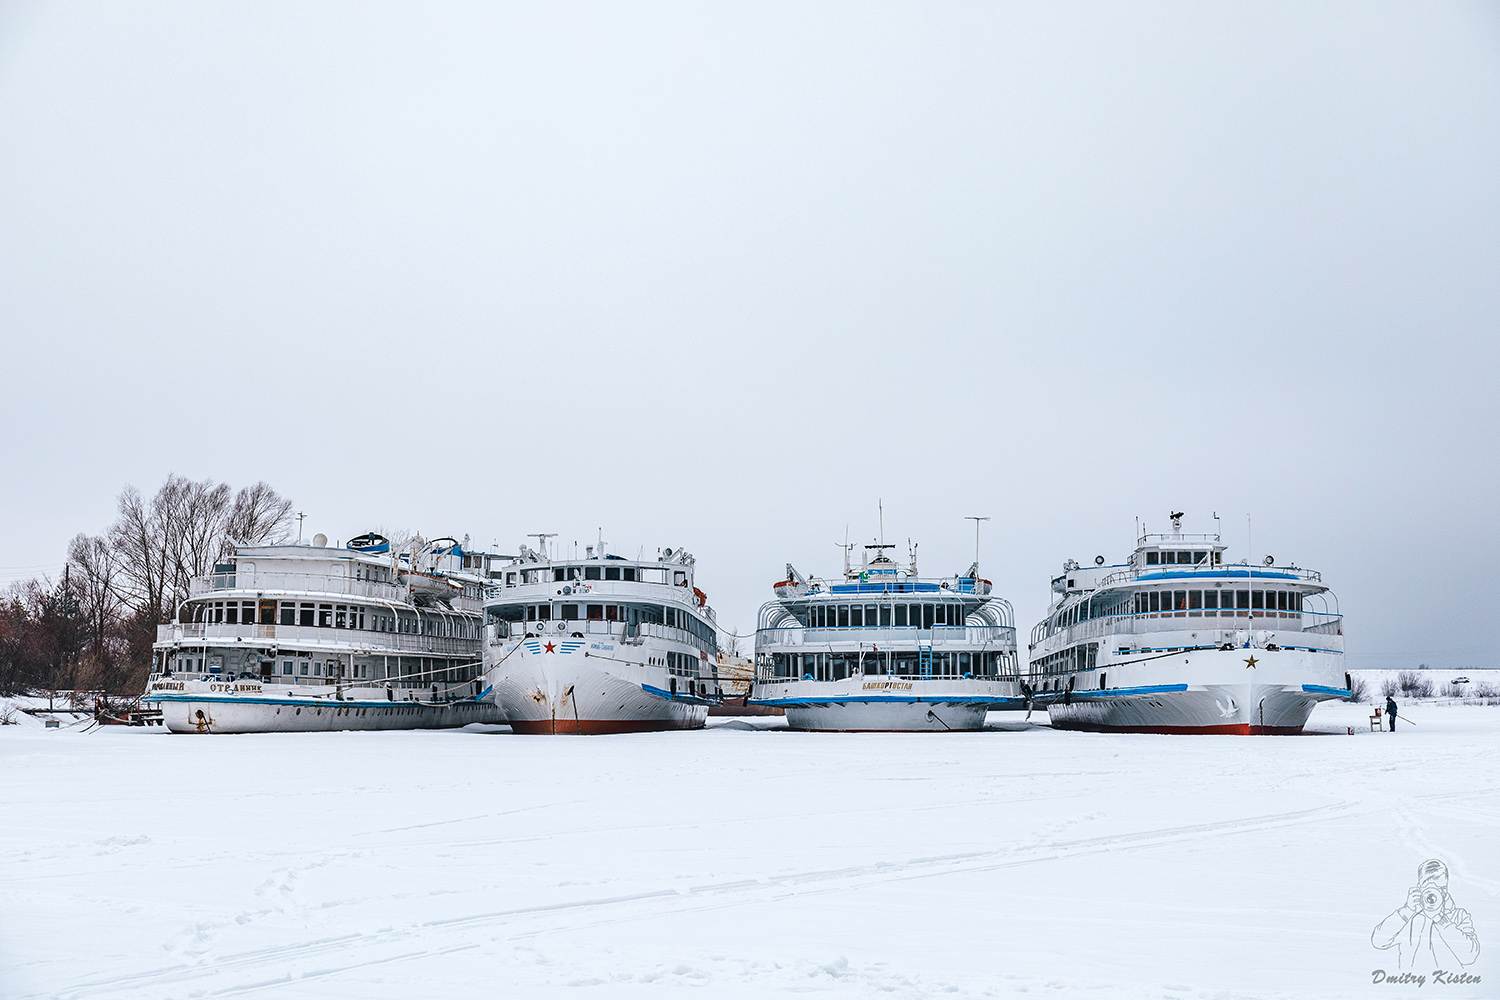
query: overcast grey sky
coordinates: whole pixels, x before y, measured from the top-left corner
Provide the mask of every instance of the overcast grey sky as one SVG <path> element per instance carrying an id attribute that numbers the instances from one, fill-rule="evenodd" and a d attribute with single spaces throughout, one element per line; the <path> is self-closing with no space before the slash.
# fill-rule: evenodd
<path id="1" fill-rule="evenodd" d="M 1495 5 L 1450 4 L 754 4 L 308 5 L 0 4 L 0 581 L 59 568 L 70 535 L 105 528 L 124 483 L 152 491 L 168 473 L 275 485 L 333 539 L 394 525 L 514 547 L 531 531 L 587 543 L 600 526 L 619 552 L 686 545 L 724 625 L 746 631 L 788 559 L 806 573 L 836 573 L 843 536 L 869 540 L 883 498 L 887 537 L 918 540 L 924 572 L 955 573 L 972 559 L 972 515 L 985 515 L 984 572 L 1015 605 L 1023 634 L 1041 615 L 1062 560 L 1125 557 L 1138 515 L 1161 531 L 1170 507 L 1204 531 L 1218 510 L 1235 560 L 1245 557 L 1245 513 L 1254 514 L 1254 551 L 1322 570 L 1346 613 L 1351 666 L 1500 665 L 1489 576 L 1497 561 L 1497 320 L 1500 304 L 1500 19 Z"/>

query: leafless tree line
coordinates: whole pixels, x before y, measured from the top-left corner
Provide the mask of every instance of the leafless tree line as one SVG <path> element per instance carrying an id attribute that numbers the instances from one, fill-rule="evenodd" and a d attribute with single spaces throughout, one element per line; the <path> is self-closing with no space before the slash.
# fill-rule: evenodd
<path id="1" fill-rule="evenodd" d="M 179 604 L 188 596 L 192 577 L 207 575 L 240 544 L 275 543 L 289 539 L 294 505 L 263 481 L 238 490 L 211 480 L 196 481 L 173 474 L 149 499 L 129 485 L 118 496 L 116 519 L 102 535 L 79 534 L 70 542 L 62 581 L 34 580 L 12 586 L 0 605 L 0 694 L 38 688 L 89 687 L 131 693 L 145 682 L 156 625 L 171 620 Z"/>

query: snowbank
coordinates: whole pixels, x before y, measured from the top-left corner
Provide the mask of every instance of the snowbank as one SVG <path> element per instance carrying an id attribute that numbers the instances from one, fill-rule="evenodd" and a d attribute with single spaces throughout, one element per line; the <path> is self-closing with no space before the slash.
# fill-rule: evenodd
<path id="1" fill-rule="evenodd" d="M 1451 867 L 1451 891 L 1484 939 L 1500 947 L 1500 883 L 1493 866 L 1500 811 L 1500 708 L 1412 706 L 1412 725 L 1395 734 L 1362 731 L 1368 705 L 1325 704 L 1313 716 L 1316 729 L 1339 735 L 1281 738 L 1121 736 L 1057 732 L 1013 714 L 991 716 L 998 729 L 973 734 L 847 735 L 789 733 L 774 719 L 733 720 L 708 732 L 577 738 L 520 737 L 503 730 L 194 737 L 144 730 L 48 731 L 29 726 L 0 728 L 0 793 L 9 808 L 0 835 L 0 993 L 11 998 L 254 996 L 380 998 L 700 995 L 747 998 L 794 992 L 818 996 L 1344 997 L 1370 996 L 1373 969 L 1396 970 L 1396 955 L 1371 947 L 1371 929 L 1403 902 L 1418 863 L 1437 856 Z M 1491 996 L 1499 974 L 1486 952 L 1471 969 L 1490 982 L 1444 989 L 1443 996 Z"/>

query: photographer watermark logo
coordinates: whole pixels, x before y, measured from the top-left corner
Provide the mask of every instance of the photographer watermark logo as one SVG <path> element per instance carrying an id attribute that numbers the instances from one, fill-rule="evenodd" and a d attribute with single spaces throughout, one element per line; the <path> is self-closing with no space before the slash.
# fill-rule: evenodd
<path id="1" fill-rule="evenodd" d="M 1404 902 L 1375 926 L 1371 936 L 1371 944 L 1381 951 L 1395 950 L 1398 970 L 1393 972 L 1378 968 L 1372 972 L 1372 982 L 1424 986 L 1429 981 L 1437 984 L 1480 983 L 1480 976 L 1461 971 L 1476 961 L 1481 947 L 1470 914 L 1456 904 L 1448 892 L 1449 876 L 1447 865 L 1433 858 L 1418 867 L 1416 885 L 1409 888 Z"/>

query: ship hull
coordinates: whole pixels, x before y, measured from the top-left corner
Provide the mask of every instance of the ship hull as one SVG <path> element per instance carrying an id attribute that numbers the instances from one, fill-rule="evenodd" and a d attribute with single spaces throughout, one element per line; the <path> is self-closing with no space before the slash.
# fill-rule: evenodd
<path id="1" fill-rule="evenodd" d="M 357 699 L 247 697 L 231 695 L 198 695 L 187 692 L 168 695 L 147 695 L 141 703 L 161 709 L 164 726 L 173 733 L 215 734 L 284 732 L 371 731 L 455 728 L 473 724 L 505 724 L 502 711 L 490 700 L 471 700 L 443 703 Z"/>
<path id="2" fill-rule="evenodd" d="M 1321 701 L 1346 698 L 1341 655 L 1299 650 L 1236 649 L 1190 651 L 1149 671 L 1132 673 L 1127 686 L 1103 690 L 1075 691 L 1046 705 L 1052 726 L 1061 729 L 1130 733 L 1264 735 L 1294 735 L 1302 733 L 1313 708 Z M 1110 671 L 1118 675 L 1130 673 L 1118 666 Z"/>
<path id="3" fill-rule="evenodd" d="M 639 648 L 614 643 L 553 641 L 524 643 L 494 670 L 494 699 L 515 733 L 526 735 L 589 735 L 698 729 L 705 726 L 709 701 L 689 692 L 689 678 L 673 678 L 665 669 L 647 665 Z"/>
<path id="4" fill-rule="evenodd" d="M 859 677 L 834 681 L 760 682 L 750 704 L 784 709 L 789 729 L 804 731 L 839 732 L 928 732 L 973 731 L 983 728 L 988 711 L 1024 707 L 1014 683 L 965 679 L 939 680 L 894 680 Z"/>

